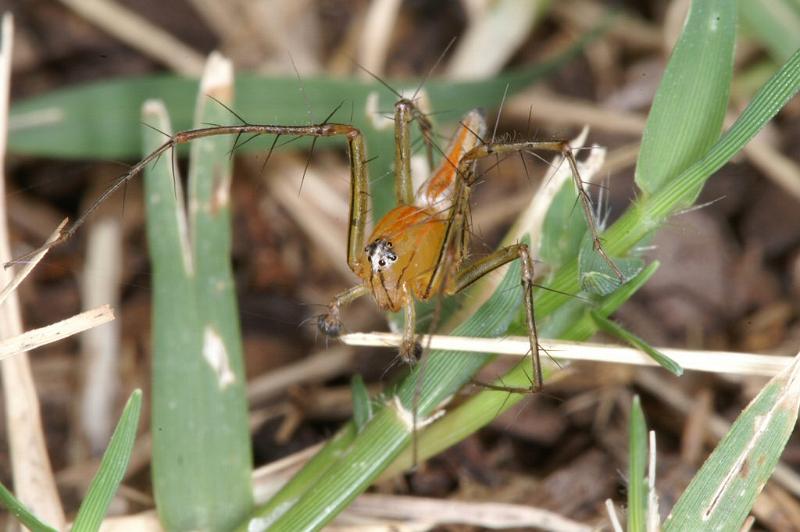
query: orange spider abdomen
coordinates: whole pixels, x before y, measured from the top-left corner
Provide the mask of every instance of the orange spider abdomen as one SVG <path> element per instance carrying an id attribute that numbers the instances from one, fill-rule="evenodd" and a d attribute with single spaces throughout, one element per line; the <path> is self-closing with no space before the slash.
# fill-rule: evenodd
<path id="1" fill-rule="evenodd" d="M 446 219 L 425 208 L 403 204 L 388 212 L 378 223 L 370 236 L 359 260 L 355 272 L 364 282 L 373 295 L 379 307 L 385 310 L 398 311 L 408 302 L 410 297 L 417 299 L 426 299 L 437 292 L 440 286 L 432 286 L 432 277 L 440 257 L 447 223 Z"/>

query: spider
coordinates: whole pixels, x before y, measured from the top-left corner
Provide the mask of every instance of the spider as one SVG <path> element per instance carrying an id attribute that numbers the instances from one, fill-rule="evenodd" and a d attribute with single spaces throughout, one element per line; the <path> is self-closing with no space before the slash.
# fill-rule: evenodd
<path id="1" fill-rule="evenodd" d="M 214 126 L 178 132 L 134 166 L 110 187 L 77 219 L 56 238 L 13 262 L 19 262 L 69 239 L 103 201 L 166 152 L 199 138 L 222 135 L 244 135 L 274 135 L 273 149 L 281 136 L 345 137 L 348 145 L 351 177 L 347 254 L 348 266 L 362 282 L 335 296 L 317 322 L 320 331 L 329 336 L 338 336 L 342 329 L 341 307 L 370 293 L 381 310 L 404 312 L 405 321 L 399 354 L 402 359 L 414 364 L 420 350 L 416 337 L 415 301 L 428 301 L 435 296 L 456 294 L 489 273 L 514 260 L 521 261 L 521 279 L 533 374 L 530 388 L 501 388 L 507 391 L 523 392 L 540 390 L 543 381 L 534 311 L 533 283 L 534 270 L 529 248 L 523 243 L 509 245 L 476 260 L 468 259 L 470 230 L 468 226 L 471 191 L 477 180 L 476 160 L 493 155 L 532 150 L 559 152 L 569 163 L 596 250 L 621 279 L 622 274 L 603 249 L 593 220 L 589 198 L 582 185 L 575 159 L 566 141 L 485 142 L 486 122 L 482 113 L 475 109 L 465 115 L 446 150 L 442 162 L 415 192 L 411 172 L 411 123 L 416 121 L 430 150 L 430 122 L 410 99 L 400 98 L 394 105 L 395 141 L 395 191 L 397 206 L 379 220 L 369 236 L 365 233 L 369 198 L 366 151 L 362 133 L 354 125 L 326 122 L 315 125 L 295 126 L 250 124 L 229 109 L 243 123 L 239 125 Z"/>

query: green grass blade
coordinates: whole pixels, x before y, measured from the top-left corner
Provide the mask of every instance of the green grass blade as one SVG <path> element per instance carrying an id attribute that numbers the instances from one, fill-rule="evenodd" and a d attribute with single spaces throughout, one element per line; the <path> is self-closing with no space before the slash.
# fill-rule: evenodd
<path id="1" fill-rule="evenodd" d="M 203 340 L 202 363 L 206 365 L 203 418 L 195 420 L 209 429 L 201 448 L 207 464 L 199 471 L 195 471 L 192 481 L 201 483 L 206 489 L 203 513 L 212 516 L 213 529 L 228 529 L 248 514 L 253 505 L 251 482 L 252 462 L 243 352 L 234 279 L 231 262 L 231 221 L 230 188 L 232 176 L 232 160 L 230 156 L 235 138 L 230 135 L 200 139 L 191 144 L 188 176 L 189 229 L 193 263 L 195 267 L 194 288 Z M 216 101 L 232 106 L 233 76 L 231 63 L 216 54 L 211 55 L 197 100 L 194 127 L 198 128 L 210 123 L 224 123 L 230 113 Z"/>
<path id="2" fill-rule="evenodd" d="M 141 408 L 142 398 L 142 390 L 135 390 L 129 398 L 101 461 L 98 471 L 92 481 L 81 505 L 72 527 L 74 532 L 94 531 L 98 530 L 112 500 L 126 472 L 135 441 Z"/>
<path id="3" fill-rule="evenodd" d="M 573 182 L 569 179 L 560 188 L 547 211 L 542 226 L 539 254 L 541 260 L 550 267 L 556 269 L 573 259 L 578 254 L 583 240 L 588 231 L 588 226 L 584 217 L 576 214 L 579 210 L 577 193 Z"/>
<path id="4" fill-rule="evenodd" d="M 736 2 L 729 0 L 695 0 L 692 4 L 683 32 L 675 46 L 651 108 L 643 135 L 635 176 L 636 184 L 647 194 L 653 194 L 662 188 L 667 180 L 675 177 L 703 155 L 719 136 L 728 102 L 733 63 L 736 23 Z"/>
<path id="5" fill-rule="evenodd" d="M 304 526 L 310 523 L 298 514 L 307 513 L 306 518 L 328 507 L 321 504 L 329 492 L 339 493 L 343 490 L 353 490 L 341 496 L 355 496 L 369 485 L 371 479 L 357 475 L 353 470 L 368 464 L 376 466 L 369 474 L 376 475 L 399 453 L 397 460 L 386 473 L 395 473 L 412 465 L 411 453 L 406 446 L 409 440 L 408 431 L 383 419 L 376 427 L 369 422 L 349 449 L 343 438 L 336 440 L 337 451 L 324 449 L 331 458 L 346 452 L 348 462 L 331 464 L 331 459 L 316 461 L 313 467 L 303 469 L 303 480 L 295 478 L 281 493 L 258 512 L 258 523 L 262 525 L 271 524 L 278 530 Z M 524 396 L 486 390 L 473 397 L 419 434 L 418 447 L 421 459 L 430 456 L 454 444 L 486 424 L 520 400 Z M 420 414 L 429 410 L 436 398 L 449 395 L 456 384 L 441 390 L 436 390 L 444 379 L 453 379 L 452 373 L 456 373 L 461 382 L 465 377 L 463 367 L 468 366 L 468 376 L 488 359 L 484 356 L 470 354 L 433 352 L 431 356 L 431 366 L 426 372 L 424 385 L 433 388 L 422 392 L 434 393 L 434 398 L 420 403 Z M 469 320 L 460 326 L 455 334 L 478 334 L 491 315 L 492 320 L 512 314 L 518 305 L 518 272 L 515 265 L 506 275 L 488 302 Z M 626 293 L 624 297 L 614 294 L 602 300 L 598 307 L 609 314 L 617 309 L 658 268 L 655 264 L 649 266 L 625 287 Z M 530 361 L 523 361 L 512 373 L 503 377 L 502 382 L 507 385 L 524 387 L 530 384 Z M 291 502 L 302 496 L 308 504 L 304 509 L 291 508 L 291 515 L 277 521 L 277 517 L 290 506 Z M 317 483 L 342 475 L 352 475 L 332 486 L 314 489 Z M 397 417 L 395 408 L 382 408 L 375 416 L 393 419 Z M 584 327 L 568 338 L 576 340 L 584 339 L 594 331 Z M 406 398 L 415 385 L 413 380 L 403 383 L 399 395 Z M 387 426 L 393 426 L 396 431 L 395 439 L 383 440 Z M 352 457 L 353 448 L 361 449 L 358 459 Z M 352 487 L 356 475 L 361 485 Z M 493 328 L 483 329 L 483 336 Z M 313 521 L 313 526 L 319 526 L 319 522 Z M 353 431 L 352 423 L 347 430 Z M 366 475 L 364 471 L 357 472 Z"/>
<path id="6" fill-rule="evenodd" d="M 371 398 L 361 375 L 355 375 L 351 380 L 351 388 L 353 404 L 353 421 L 358 432 L 362 429 L 373 415 Z"/>
<path id="7" fill-rule="evenodd" d="M 251 460 L 239 327 L 229 262 L 230 234 L 228 203 L 229 194 L 231 138 L 214 138 L 193 144 L 190 165 L 190 210 L 188 223 L 179 182 L 173 181 L 173 161 L 167 153 L 145 172 L 148 236 L 153 267 L 153 482 L 159 516 L 167 529 L 227 530 L 246 516 L 252 504 L 250 482 Z M 219 120 L 223 107 L 202 96 L 198 105 L 197 123 Z M 147 105 L 144 122 L 155 123 L 161 131 L 170 131 L 164 108 Z M 145 150 L 150 151 L 164 139 L 149 128 L 145 128 Z M 232 88 L 215 84 L 214 94 L 224 100 Z"/>
<path id="8" fill-rule="evenodd" d="M 174 177 L 172 155 L 167 153 L 145 171 L 144 178 L 147 215 L 147 230 L 152 266 L 152 343 L 153 349 L 151 430 L 153 437 L 152 477 L 156 506 L 161 520 L 167 529 L 189 529 L 207 526 L 206 522 L 198 523 L 194 516 L 205 505 L 204 488 L 192 479 L 206 458 L 202 445 L 208 432 L 213 429 L 204 425 L 206 409 L 210 407 L 206 398 L 206 366 L 202 361 L 202 328 L 193 286 L 193 270 L 180 180 Z M 166 132 L 171 130 L 165 107 L 159 102 L 148 102 L 144 107 L 143 120 Z M 145 126 L 143 130 L 145 150 L 151 150 L 163 141 L 163 136 Z"/>
<path id="9" fill-rule="evenodd" d="M 623 256 L 664 223 L 669 216 L 682 206 L 693 203 L 701 187 L 710 176 L 731 159 L 800 89 L 800 49 L 770 79 L 753 98 L 734 124 L 704 156 L 674 179 L 670 179 L 664 187 L 652 196 L 642 198 L 602 235 L 606 250 L 613 257 Z M 572 262 L 558 271 L 548 286 L 556 291 L 540 291 L 537 296 L 537 313 L 542 312 L 545 316 L 570 299 L 558 292 L 569 294 L 579 292 L 578 265 Z"/>
<path id="10" fill-rule="evenodd" d="M 661 366 L 669 371 L 674 375 L 679 376 L 683 375 L 683 368 L 673 360 L 650 345 L 642 339 L 624 328 L 595 310 L 591 310 L 590 315 L 595 322 L 599 329 L 624 341 L 648 355 Z"/>
<path id="11" fill-rule="evenodd" d="M 738 5 L 743 23 L 767 49 L 773 59 L 777 62 L 786 61 L 800 46 L 800 4 L 795 0 L 761 0 L 757 2 L 746 0 L 739 0 Z"/>
<path id="12" fill-rule="evenodd" d="M 763 487 L 771 475 L 796 424 L 800 399 L 800 357 L 795 358 L 793 364 L 770 381 L 739 416 L 727 434 L 700 469 L 674 507 L 663 528 L 665 532 L 684 530 L 739 530 Z"/>
<path id="13" fill-rule="evenodd" d="M 177 131 L 191 127 L 198 81 L 171 75 L 157 75 L 100 82 L 72 87 L 14 103 L 10 117 L 9 151 L 13 153 L 69 158 L 134 159 L 141 154 L 141 140 L 138 134 L 139 110 L 146 100 L 157 97 L 165 102 Z M 300 81 L 295 77 L 268 77 L 245 73 L 237 76 L 236 112 L 252 123 L 299 124 L 322 120 L 335 108 L 344 102 L 342 109 L 332 120 L 350 122 L 364 129 L 370 124 L 366 112 L 367 95 L 379 93 L 378 112 L 384 112 L 392 108 L 394 97 L 386 88 L 374 81 L 364 82 L 351 79 L 307 78 Z M 547 76 L 580 52 L 587 42 L 597 35 L 597 31 L 590 33 L 568 50 L 544 63 L 484 80 L 457 83 L 433 80 L 425 84 L 433 109 L 448 110 L 442 120 L 457 121 L 467 110 L 494 102 L 499 104 L 507 87 L 512 94 Z M 420 80 L 387 80 L 396 89 L 416 88 Z M 245 150 L 263 149 L 264 144 L 250 143 Z M 236 117 L 228 114 L 222 124 L 236 123 Z"/>
<path id="14" fill-rule="evenodd" d="M 630 420 L 629 449 L 628 492 L 628 512 L 627 531 L 632 532 L 642 532 L 646 531 L 647 513 L 647 487 L 645 476 L 647 461 L 647 430 L 644 415 L 641 407 L 639 395 L 633 397 Z"/>
<path id="15" fill-rule="evenodd" d="M 0 482 L 0 506 L 5 508 L 23 525 L 33 532 L 57 532 L 56 529 L 42 522 L 33 514 Z"/>

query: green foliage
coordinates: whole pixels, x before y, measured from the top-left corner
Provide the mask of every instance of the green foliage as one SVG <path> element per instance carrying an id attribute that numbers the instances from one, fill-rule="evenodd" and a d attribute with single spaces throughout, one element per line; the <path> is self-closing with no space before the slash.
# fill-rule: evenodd
<path id="1" fill-rule="evenodd" d="M 142 398 L 142 390 L 135 390 L 130 396 L 104 454 L 97 472 L 91 483 L 71 529 L 76 532 L 93 532 L 99 530 L 102 521 L 127 469 L 135 441 L 141 408 Z M 8 510 L 20 523 L 33 532 L 55 532 L 55 529 L 43 523 L 37 518 L 4 486 L 0 483 L 0 504 Z"/>
<path id="2" fill-rule="evenodd" d="M 142 398 L 142 390 L 135 390 L 129 398 L 101 461 L 99 469 L 91 483 L 72 526 L 72 530 L 76 532 L 98 531 L 113 497 L 122 481 L 128 465 L 135 441 L 141 408 Z"/>
<path id="3" fill-rule="evenodd" d="M 627 531 L 632 532 L 642 532 L 646 531 L 647 499 L 647 485 L 645 477 L 648 456 L 647 431 L 645 420 L 639 397 L 635 396 L 632 403 L 630 420 L 628 486 L 628 514 Z"/>
<path id="4" fill-rule="evenodd" d="M 204 138 L 191 146 L 188 211 L 184 209 L 180 180 L 175 175 L 172 154 L 166 154 L 145 172 L 148 239 L 153 267 L 153 411 L 152 418 L 153 452 L 153 483 L 159 515 L 166 528 L 182 530 L 228 530 L 246 515 L 252 504 L 250 475 L 252 469 L 241 341 L 230 261 L 230 214 L 229 209 L 230 153 L 233 137 Z M 197 124 L 218 122 L 227 118 L 226 110 L 203 95 L 198 103 Z M 155 101 L 145 105 L 144 121 L 167 133 L 171 129 L 165 108 Z M 156 130 L 144 127 L 144 150 L 151 151 L 166 139 Z"/>
<path id="5" fill-rule="evenodd" d="M 672 510 L 663 527 L 664 532 L 690 530 L 740 530 L 758 495 L 773 472 L 786 444 L 796 425 L 800 403 L 800 357 L 796 357 L 792 365 L 769 381 L 737 419 L 729 431 L 697 473 Z"/>
<path id="6" fill-rule="evenodd" d="M 693 1 L 683 31 L 675 46 L 649 113 L 642 141 L 634 180 L 646 195 L 655 193 L 704 154 L 718 138 L 727 107 L 732 74 L 736 24 L 736 3 L 729 0 Z M 702 187 L 702 183 L 697 183 L 697 191 Z M 693 200 L 687 198 L 687 206 Z"/>

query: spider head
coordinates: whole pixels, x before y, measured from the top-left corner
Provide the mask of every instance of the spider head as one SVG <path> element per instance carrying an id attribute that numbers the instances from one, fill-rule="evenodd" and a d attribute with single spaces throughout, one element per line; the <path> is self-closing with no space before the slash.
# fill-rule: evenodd
<path id="1" fill-rule="evenodd" d="M 370 263 L 372 272 L 375 273 L 382 271 L 392 266 L 398 259 L 397 255 L 393 249 L 393 244 L 385 238 L 378 238 L 365 247 L 366 256 Z"/>

